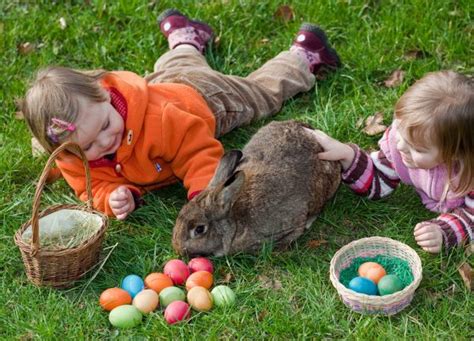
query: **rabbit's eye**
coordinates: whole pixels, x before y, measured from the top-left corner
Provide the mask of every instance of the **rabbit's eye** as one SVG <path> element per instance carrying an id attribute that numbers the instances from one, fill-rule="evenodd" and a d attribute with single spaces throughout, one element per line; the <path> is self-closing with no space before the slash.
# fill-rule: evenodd
<path id="1" fill-rule="evenodd" d="M 202 235 L 207 232 L 207 226 L 205 225 L 197 225 L 196 227 L 191 230 L 191 238 L 194 238 L 199 236 Z"/>

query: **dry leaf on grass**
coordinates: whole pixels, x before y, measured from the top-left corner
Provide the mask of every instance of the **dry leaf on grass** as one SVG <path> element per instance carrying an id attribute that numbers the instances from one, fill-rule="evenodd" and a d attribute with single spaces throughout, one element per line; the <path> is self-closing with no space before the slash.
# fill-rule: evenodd
<path id="1" fill-rule="evenodd" d="M 262 288 L 278 290 L 282 289 L 282 285 L 280 281 L 276 279 L 273 278 L 271 279 L 268 277 L 264 275 L 260 275 L 259 274 L 258 279 L 261 283 Z"/>
<path id="2" fill-rule="evenodd" d="M 466 287 L 469 291 L 472 291 L 472 285 L 473 271 L 471 267 L 468 263 L 463 263 L 459 268 L 458 270 L 463 280 Z"/>
<path id="3" fill-rule="evenodd" d="M 285 22 L 286 22 L 290 21 L 294 19 L 294 14 L 293 10 L 290 6 L 286 5 L 282 5 L 278 7 L 274 14 L 274 18 L 279 19 Z"/>
<path id="4" fill-rule="evenodd" d="M 420 59 L 425 58 L 430 55 L 428 53 L 422 50 L 418 49 L 410 49 L 412 50 L 408 50 L 404 55 L 405 59 L 410 60 Z"/>
<path id="5" fill-rule="evenodd" d="M 17 45 L 17 49 L 20 54 L 23 55 L 27 55 L 31 53 L 35 50 L 35 45 L 29 42 L 24 42 L 26 43 L 21 43 Z"/>
<path id="6" fill-rule="evenodd" d="M 328 243 L 327 240 L 321 239 L 323 240 L 312 240 L 308 241 L 307 246 L 310 249 L 315 249 L 323 245 Z"/>
<path id="7" fill-rule="evenodd" d="M 368 117 L 365 121 L 365 127 L 363 130 L 363 132 L 370 136 L 376 135 L 385 131 L 388 127 L 383 124 L 383 114 L 382 112 L 378 112 L 373 115 Z"/>
<path id="8" fill-rule="evenodd" d="M 16 111 L 15 114 L 15 119 L 19 120 L 23 120 L 24 118 L 23 112 L 21 111 Z"/>
<path id="9" fill-rule="evenodd" d="M 64 17 L 61 17 L 59 20 L 59 25 L 62 30 L 66 29 L 67 25 L 66 21 Z"/>
<path id="10" fill-rule="evenodd" d="M 257 321 L 261 322 L 266 317 L 267 313 L 267 311 L 265 310 L 263 310 L 259 312 L 257 316 Z"/>
<path id="11" fill-rule="evenodd" d="M 399 70 L 396 70 L 391 74 L 389 78 L 384 81 L 385 86 L 389 88 L 396 87 L 400 85 L 403 81 L 404 79 L 405 71 L 401 70 L 397 69 Z"/>

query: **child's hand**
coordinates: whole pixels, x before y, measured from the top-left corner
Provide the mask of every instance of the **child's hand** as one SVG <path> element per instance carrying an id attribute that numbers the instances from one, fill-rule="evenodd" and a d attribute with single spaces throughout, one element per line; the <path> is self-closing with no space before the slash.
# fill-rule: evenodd
<path id="1" fill-rule="evenodd" d="M 135 202 L 132 193 L 128 188 L 124 186 L 120 186 L 111 193 L 109 197 L 109 204 L 111 208 L 113 213 L 117 219 L 121 220 L 125 219 L 128 215 L 130 213 L 135 209 Z"/>
<path id="2" fill-rule="evenodd" d="M 309 132 L 316 138 L 323 148 L 324 152 L 319 153 L 318 156 L 320 159 L 334 161 L 340 161 L 345 172 L 348 169 L 352 163 L 355 156 L 353 149 L 349 146 L 329 136 L 323 132 L 319 130 L 311 130 L 304 128 Z"/>
<path id="3" fill-rule="evenodd" d="M 424 250 L 431 253 L 438 253 L 442 250 L 443 238 L 442 233 L 439 226 L 432 223 L 423 222 L 419 223 L 415 226 L 414 233 L 415 239 L 418 245 Z"/>

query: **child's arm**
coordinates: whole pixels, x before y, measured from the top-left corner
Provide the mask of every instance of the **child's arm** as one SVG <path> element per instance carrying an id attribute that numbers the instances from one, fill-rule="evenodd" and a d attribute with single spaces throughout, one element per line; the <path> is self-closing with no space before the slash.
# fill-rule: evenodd
<path id="1" fill-rule="evenodd" d="M 441 251 L 443 244 L 446 250 L 458 245 L 462 244 L 466 241 L 473 241 L 474 217 L 474 190 L 465 196 L 465 204 L 448 213 L 442 214 L 433 220 L 422 222 L 416 225 L 414 232 L 415 239 L 420 246 L 426 251 L 433 253 L 437 253 Z"/>
<path id="2" fill-rule="evenodd" d="M 214 136 L 207 122 L 202 119 L 202 118 L 175 107 L 173 111 L 168 113 L 164 113 L 162 117 L 162 139 L 163 159 L 169 162 L 175 175 L 183 181 L 184 186 L 188 191 L 188 199 L 192 198 L 194 194 L 206 188 L 213 175 L 224 152 L 221 144 Z"/>
<path id="3" fill-rule="evenodd" d="M 312 131 L 325 151 L 317 155 L 322 159 L 327 160 L 336 160 L 340 161 L 343 169 L 342 179 L 353 191 L 359 195 L 366 196 L 371 199 L 378 199 L 386 196 L 392 192 L 398 185 L 400 180 L 391 163 L 382 151 L 372 152 L 370 155 L 354 144 L 345 144 L 332 138 L 320 131 Z"/>

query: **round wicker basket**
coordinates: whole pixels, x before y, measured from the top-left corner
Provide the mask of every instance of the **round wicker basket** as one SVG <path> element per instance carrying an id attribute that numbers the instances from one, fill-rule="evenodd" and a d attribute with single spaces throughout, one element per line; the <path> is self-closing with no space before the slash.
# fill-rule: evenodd
<path id="1" fill-rule="evenodd" d="M 389 238 L 381 237 L 372 237 L 356 240 L 346 245 L 336 252 L 331 261 L 330 266 L 330 279 L 333 285 L 336 289 L 344 304 L 354 311 L 361 313 L 392 315 L 398 313 L 410 304 L 413 298 L 415 291 L 419 285 L 422 278 L 422 267 L 420 258 L 414 250 L 405 244 Z M 363 257 L 374 257 L 378 255 L 383 255 L 397 257 L 408 262 L 414 277 L 413 282 L 400 291 L 389 295 L 381 296 L 374 296 L 358 293 L 345 287 L 339 280 L 340 272 L 350 266 L 354 258 Z"/>
<path id="2" fill-rule="evenodd" d="M 70 287 L 74 281 L 80 278 L 94 265 L 98 262 L 102 243 L 108 224 L 108 218 L 100 212 L 93 210 L 92 205 L 92 196 L 90 172 L 87 160 L 83 152 L 77 144 L 67 142 L 62 145 L 51 154 L 41 175 L 36 188 L 33 204 L 32 217 L 28 222 L 24 223 L 16 233 L 14 239 L 21 252 L 27 276 L 37 286 L 50 286 L 58 288 Z M 39 213 L 41 195 L 49 172 L 57 156 L 65 149 L 75 150 L 82 160 L 85 170 L 88 199 L 85 207 L 81 205 L 57 205 L 51 206 Z M 42 250 L 40 246 L 39 229 L 39 218 L 65 209 L 84 211 L 98 216 L 101 221 L 101 226 L 95 234 L 76 247 L 70 248 Z M 26 243 L 22 238 L 23 232 L 32 225 L 32 236 L 31 243 Z"/>

